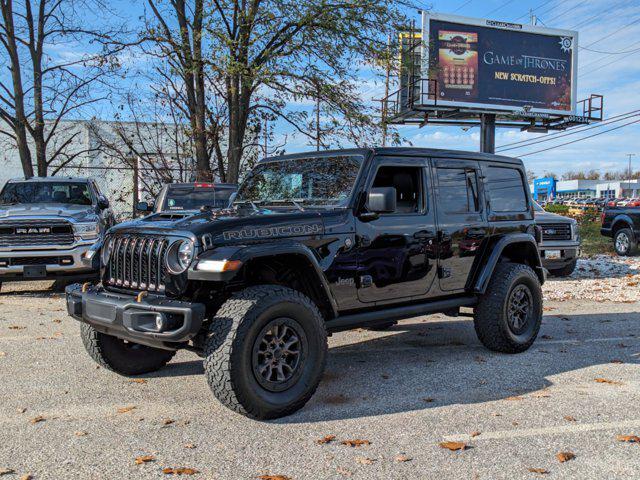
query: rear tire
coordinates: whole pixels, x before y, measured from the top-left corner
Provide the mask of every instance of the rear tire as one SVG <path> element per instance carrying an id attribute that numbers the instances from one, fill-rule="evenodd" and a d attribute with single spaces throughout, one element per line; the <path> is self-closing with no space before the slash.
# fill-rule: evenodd
<path id="1" fill-rule="evenodd" d="M 314 393 L 320 381 L 325 367 L 327 350 L 327 338 L 324 320 L 317 307 L 308 297 L 299 292 L 282 286 L 264 285 L 250 287 L 234 294 L 224 303 L 213 318 L 205 345 L 205 372 L 210 389 L 221 403 L 232 410 L 246 416 L 257 419 L 273 419 L 291 414 L 304 406 Z"/>
<path id="2" fill-rule="evenodd" d="M 474 325 L 478 337 L 485 347 L 491 350 L 504 353 L 519 353 L 528 349 L 534 342 L 539 331 L 542 319 L 542 292 L 540 283 L 538 278 L 531 268 L 525 265 L 512 263 L 499 263 L 493 273 L 490 284 L 486 292 L 481 298 L 475 310 Z"/>
<path id="3" fill-rule="evenodd" d="M 99 332 L 87 323 L 81 323 L 81 337 L 85 348 L 89 354 L 98 364 L 107 369 L 123 375 L 138 375 L 156 371 L 163 367 L 172 359 L 176 352 L 167 350 L 159 349 L 125 341 L 116 337 Z"/>
<path id="4" fill-rule="evenodd" d="M 627 228 L 622 228 L 615 233 L 613 241 L 614 245 L 614 249 L 619 256 L 628 256 L 635 255 L 637 248 L 637 243 L 634 235 L 631 229 Z"/>
<path id="5" fill-rule="evenodd" d="M 552 276 L 559 277 L 566 277 L 571 275 L 574 271 L 577 265 L 577 259 L 574 259 L 568 264 L 561 268 L 557 269 L 548 270 Z"/>

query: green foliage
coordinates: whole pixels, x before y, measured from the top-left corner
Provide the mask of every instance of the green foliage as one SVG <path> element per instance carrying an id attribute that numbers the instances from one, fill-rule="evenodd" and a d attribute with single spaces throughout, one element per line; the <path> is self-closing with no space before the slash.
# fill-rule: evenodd
<path id="1" fill-rule="evenodd" d="M 608 253 L 613 253 L 613 244 L 611 238 L 600 235 L 600 230 L 601 224 L 599 220 L 597 221 L 586 221 L 580 222 L 579 227 L 580 234 L 582 241 L 582 254 L 585 256 L 589 256 Z"/>
<path id="2" fill-rule="evenodd" d="M 561 205 L 549 204 L 545 206 L 545 210 L 551 213 L 555 213 L 557 214 L 564 215 L 568 213 L 570 207 L 566 205 Z"/>

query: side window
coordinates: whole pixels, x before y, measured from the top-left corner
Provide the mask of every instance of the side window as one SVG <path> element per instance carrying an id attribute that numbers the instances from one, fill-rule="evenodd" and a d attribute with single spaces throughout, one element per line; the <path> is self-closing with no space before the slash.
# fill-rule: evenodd
<path id="1" fill-rule="evenodd" d="M 382 166 L 377 171 L 372 187 L 394 187 L 396 190 L 397 205 L 395 213 L 399 214 L 414 213 L 422 211 L 422 167 L 388 166 Z"/>
<path id="2" fill-rule="evenodd" d="M 517 169 L 501 167 L 490 167 L 485 171 L 489 198 L 492 212 L 523 212 L 528 210 L 525 186 L 521 172 Z"/>
<path id="3" fill-rule="evenodd" d="M 455 168 L 437 167 L 438 189 L 438 200 L 440 207 L 446 213 L 461 213 L 480 212 L 480 207 L 477 173 L 475 169 L 469 168 Z"/>

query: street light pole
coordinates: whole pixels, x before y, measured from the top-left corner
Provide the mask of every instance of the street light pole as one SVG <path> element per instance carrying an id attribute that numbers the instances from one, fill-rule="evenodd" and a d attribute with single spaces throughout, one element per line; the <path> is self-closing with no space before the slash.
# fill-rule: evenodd
<path id="1" fill-rule="evenodd" d="M 633 156 L 637 156 L 636 155 L 635 153 L 629 153 L 628 155 L 627 153 L 628 159 L 628 184 L 630 191 L 631 189 L 632 171 L 631 164 L 631 160 Z"/>

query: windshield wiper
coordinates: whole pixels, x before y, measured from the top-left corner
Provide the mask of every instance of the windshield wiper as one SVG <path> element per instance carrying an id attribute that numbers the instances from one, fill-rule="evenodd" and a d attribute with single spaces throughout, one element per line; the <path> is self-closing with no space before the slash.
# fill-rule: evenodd
<path id="1" fill-rule="evenodd" d="M 238 201 L 234 201 L 233 204 L 235 206 L 243 204 L 249 204 L 255 212 L 259 212 L 260 210 L 257 206 L 262 203 L 262 201 L 244 200 L 240 200 Z"/>
<path id="2" fill-rule="evenodd" d="M 300 211 L 304 212 L 305 210 L 303 206 L 302 205 L 305 201 L 305 199 L 298 199 L 289 198 L 285 199 L 269 200 L 268 203 L 275 204 L 288 202 L 292 204 Z"/>

